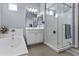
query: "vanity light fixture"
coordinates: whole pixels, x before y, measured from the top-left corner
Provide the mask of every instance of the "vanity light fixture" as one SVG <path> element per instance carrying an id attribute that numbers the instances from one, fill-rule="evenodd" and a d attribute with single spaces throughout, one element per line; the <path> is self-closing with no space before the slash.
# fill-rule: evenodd
<path id="1" fill-rule="evenodd" d="M 29 8 L 29 11 L 32 11 L 32 8 Z"/>
<path id="2" fill-rule="evenodd" d="M 34 10 L 36 9 L 32 8 L 32 12 L 34 12 Z"/>
<path id="3" fill-rule="evenodd" d="M 28 11 L 33 12 L 38 12 L 38 10 L 34 8 L 27 8 Z"/>
<path id="4" fill-rule="evenodd" d="M 33 8 L 32 11 L 33 12 L 38 12 L 37 9 Z"/>

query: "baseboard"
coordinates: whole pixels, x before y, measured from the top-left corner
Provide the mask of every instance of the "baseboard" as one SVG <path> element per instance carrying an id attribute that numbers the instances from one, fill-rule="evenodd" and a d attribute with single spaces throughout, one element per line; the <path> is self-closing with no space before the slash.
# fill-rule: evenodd
<path id="1" fill-rule="evenodd" d="M 71 46 L 67 46 L 59 49 L 46 42 L 43 43 L 45 44 L 49 47 L 51 48 L 58 53 L 70 48 L 71 48 Z"/>
<path id="2" fill-rule="evenodd" d="M 32 46 L 43 44 L 43 42 L 38 42 L 40 43 L 31 44 L 27 44 L 27 47 Z"/>
<path id="3" fill-rule="evenodd" d="M 17 56 L 28 56 L 28 54 L 26 53 L 22 54 Z"/>
<path id="4" fill-rule="evenodd" d="M 70 46 L 66 46 L 62 48 L 58 49 L 60 53 L 61 52 L 64 51 L 70 48 L 71 48 L 71 44 Z"/>

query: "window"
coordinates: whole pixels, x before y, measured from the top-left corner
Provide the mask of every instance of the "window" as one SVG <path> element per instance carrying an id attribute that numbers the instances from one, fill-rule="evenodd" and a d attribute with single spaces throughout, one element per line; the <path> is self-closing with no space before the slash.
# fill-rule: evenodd
<path id="1" fill-rule="evenodd" d="M 17 4 L 8 4 L 8 10 L 15 11 L 17 11 Z"/>

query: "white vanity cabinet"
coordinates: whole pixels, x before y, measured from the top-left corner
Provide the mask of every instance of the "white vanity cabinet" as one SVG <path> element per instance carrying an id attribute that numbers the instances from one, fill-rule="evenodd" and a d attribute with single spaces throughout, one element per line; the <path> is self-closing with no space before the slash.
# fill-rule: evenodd
<path id="1" fill-rule="evenodd" d="M 21 37 L 19 36 L 23 36 L 23 29 L 10 29 L 9 32 L 9 34 L 17 36 Z"/>
<path id="2" fill-rule="evenodd" d="M 16 40 L 20 40 L 20 38 L 24 39 L 23 36 L 23 29 L 10 29 L 8 33 L 9 38 L 14 41 Z"/>
<path id="3" fill-rule="evenodd" d="M 23 29 L 17 28 L 10 28 L 8 32 L 3 34 L 0 33 L 0 55 L 7 55 L 11 56 L 9 55 L 13 56 L 25 54 L 27 55 L 28 53 L 27 47 L 25 43 L 25 41 L 23 35 Z"/>
<path id="4" fill-rule="evenodd" d="M 27 30 L 26 28 L 26 36 L 27 44 L 30 45 L 39 43 L 43 42 L 43 29 L 29 29 Z"/>

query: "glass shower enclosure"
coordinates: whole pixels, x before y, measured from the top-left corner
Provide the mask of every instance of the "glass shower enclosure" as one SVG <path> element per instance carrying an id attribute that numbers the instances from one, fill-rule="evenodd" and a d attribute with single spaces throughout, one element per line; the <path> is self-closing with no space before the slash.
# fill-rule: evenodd
<path id="1" fill-rule="evenodd" d="M 47 3 L 46 6 L 46 33 L 47 35 L 46 36 L 45 43 L 58 52 L 62 50 L 64 50 L 72 46 L 72 4 L 66 3 Z"/>

